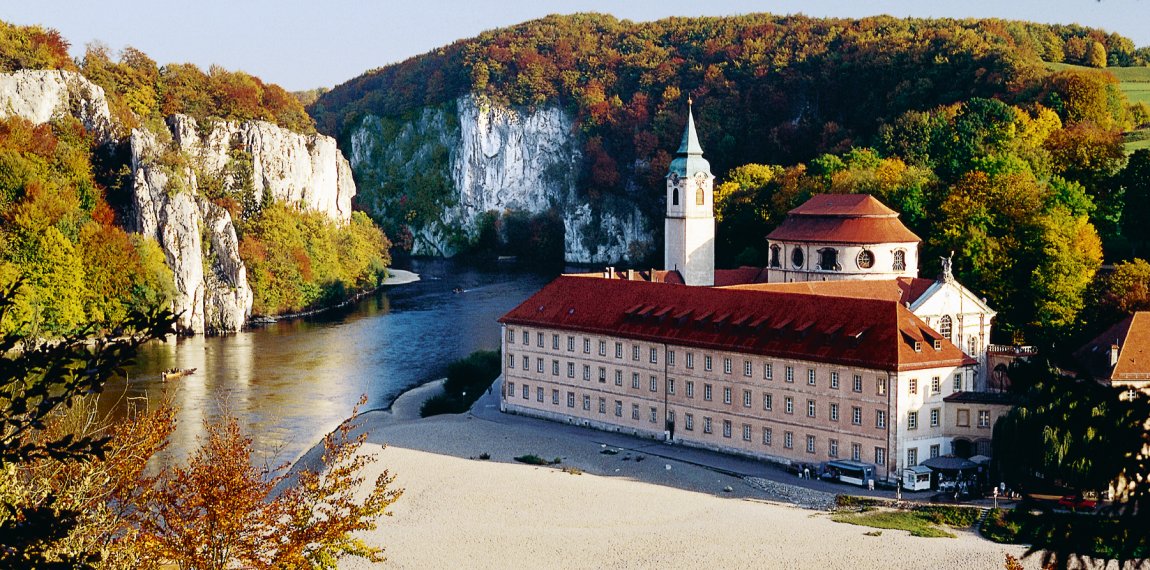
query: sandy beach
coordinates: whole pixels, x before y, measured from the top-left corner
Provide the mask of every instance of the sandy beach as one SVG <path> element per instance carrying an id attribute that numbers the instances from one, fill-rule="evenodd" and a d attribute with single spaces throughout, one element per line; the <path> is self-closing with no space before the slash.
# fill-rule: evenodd
<path id="1" fill-rule="evenodd" d="M 767 494 L 738 478 L 695 465 L 603 443 L 618 435 L 498 413 L 494 396 L 484 396 L 470 414 L 418 418 L 419 403 L 442 387 L 437 382 L 403 394 L 389 411 L 368 412 L 361 420 L 370 437 L 364 452 L 379 453 L 378 469 L 389 468 L 406 492 L 369 540 L 386 547 L 390 568 L 702 568 L 936 569 L 940 568 L 1001 569 L 1007 552 L 1020 557 L 1024 547 L 1000 545 L 959 530 L 957 538 L 919 538 L 902 531 L 884 530 L 880 537 L 864 535 L 874 529 L 832 522 L 826 512 L 770 501 Z M 558 466 L 542 467 L 519 464 L 512 458 L 526 454 L 562 459 Z M 340 568 L 370 568 L 359 560 L 346 560 Z M 562 468 L 577 468 L 582 474 L 566 473 Z M 1037 567 L 1037 560 L 1030 559 L 1026 567 Z M 483 453 L 491 454 L 489 460 L 477 459 Z"/>

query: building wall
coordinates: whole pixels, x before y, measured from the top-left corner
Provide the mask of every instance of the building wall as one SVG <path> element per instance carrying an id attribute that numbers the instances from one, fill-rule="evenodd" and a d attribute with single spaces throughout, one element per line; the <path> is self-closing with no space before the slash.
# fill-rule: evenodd
<path id="1" fill-rule="evenodd" d="M 965 391 L 988 391 L 987 352 L 992 332 L 992 324 L 996 313 L 986 307 L 967 290 L 953 281 L 938 280 L 935 285 L 937 289 L 927 293 L 918 305 L 911 305 L 912 312 L 945 337 L 947 336 L 943 324 L 943 317 L 950 317 L 950 334 L 948 339 L 961 348 L 965 353 L 979 361 L 979 372 L 972 379 L 972 383 L 963 387 Z"/>
<path id="2" fill-rule="evenodd" d="M 962 390 L 973 382 L 977 369 L 973 367 L 944 367 L 898 373 L 894 380 L 898 413 L 895 430 L 896 442 L 892 447 L 900 450 L 900 454 L 890 466 L 898 470 L 921 463 L 934 456 L 943 456 L 953 454 L 951 428 L 953 421 L 948 420 L 947 411 L 952 404 L 944 402 L 944 398 Z"/>
<path id="3" fill-rule="evenodd" d="M 993 432 L 993 428 L 998 419 L 1012 410 L 1012 405 L 997 403 L 959 402 L 948 402 L 945 408 L 946 435 L 953 449 L 954 441 L 960 439 L 968 441 L 972 445 L 970 455 L 991 455 L 989 447 Z"/>
<path id="4" fill-rule="evenodd" d="M 860 279 L 893 279 L 899 277 L 918 277 L 918 243 L 897 243 L 866 245 L 849 244 L 805 243 L 786 241 L 769 241 L 767 255 L 771 255 L 771 247 L 779 245 L 778 267 L 774 266 L 774 258 L 768 259 L 768 282 L 791 282 Z M 824 270 L 819 268 L 819 249 L 832 248 L 836 250 L 838 269 Z M 859 267 L 859 256 L 865 250 L 873 256 L 873 264 L 870 268 Z M 901 270 L 894 269 L 895 251 L 903 251 L 905 258 L 905 267 Z M 793 263 L 793 250 L 797 247 L 803 251 L 803 262 L 800 267 Z"/>
<path id="5" fill-rule="evenodd" d="M 633 341 L 625 338 L 511 325 L 505 327 L 503 337 L 504 371 L 503 410 L 660 439 L 671 437 L 678 443 L 788 463 L 815 463 L 832 459 L 856 459 L 879 465 L 878 473 L 896 473 L 890 460 L 901 455 L 893 429 L 900 412 L 894 407 L 892 375 L 887 371 Z"/>

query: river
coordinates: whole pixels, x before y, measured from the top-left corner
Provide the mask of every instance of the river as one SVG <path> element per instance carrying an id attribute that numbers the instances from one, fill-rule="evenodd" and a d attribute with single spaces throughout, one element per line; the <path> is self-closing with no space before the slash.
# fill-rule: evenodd
<path id="1" fill-rule="evenodd" d="M 448 363 L 480 349 L 498 349 L 500 339 L 496 319 L 540 288 L 552 276 L 512 269 L 481 270 L 448 261 L 414 260 L 410 269 L 421 275 L 421 281 L 384 288 L 353 305 L 308 317 L 275 322 L 233 335 L 213 337 L 196 336 L 151 343 L 142 348 L 135 364 L 127 369 L 127 378 L 110 381 L 101 400 L 105 407 L 122 410 L 130 399 L 154 404 L 167 400 L 177 407 L 177 428 L 161 461 L 184 457 L 195 449 L 205 421 L 217 421 L 225 414 L 233 414 L 251 437 L 259 459 L 275 464 L 294 460 L 347 417 L 362 394 L 369 399 L 364 409 L 386 408 L 403 390 L 443 377 Z M 195 368 L 194 374 L 161 383 L 161 370 Z"/>

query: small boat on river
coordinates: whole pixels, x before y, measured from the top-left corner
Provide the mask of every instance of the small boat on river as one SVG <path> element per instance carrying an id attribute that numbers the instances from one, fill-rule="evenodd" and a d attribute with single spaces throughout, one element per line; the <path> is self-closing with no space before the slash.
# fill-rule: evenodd
<path id="1" fill-rule="evenodd" d="M 174 380 L 194 373 L 198 369 L 194 368 L 183 369 L 175 368 L 171 368 L 161 372 L 161 380 L 165 382 L 169 380 Z"/>

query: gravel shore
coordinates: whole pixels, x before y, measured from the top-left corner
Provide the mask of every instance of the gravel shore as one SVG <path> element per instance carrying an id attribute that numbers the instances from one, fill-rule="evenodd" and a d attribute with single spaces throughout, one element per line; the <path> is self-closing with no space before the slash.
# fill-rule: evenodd
<path id="1" fill-rule="evenodd" d="M 701 568 L 936 569 L 940 568 L 1001 569 L 1007 552 L 1020 557 L 1025 548 L 991 543 L 970 532 L 957 531 L 958 538 L 916 538 L 903 531 L 884 530 L 880 536 L 865 536 L 869 528 L 831 522 L 825 511 L 833 501 L 833 494 L 758 478 L 743 478 L 716 472 L 707 468 L 603 443 L 602 432 L 579 430 L 574 436 L 569 426 L 491 412 L 493 400 L 485 397 L 488 413 L 417 418 L 419 403 L 442 388 L 437 382 L 402 395 L 390 410 L 365 413 L 360 427 L 369 433 L 365 452 L 379 453 L 378 469 L 389 468 L 406 492 L 368 541 L 386 546 L 390 568 Z M 553 467 L 518 464 L 513 458 L 527 453 L 561 461 Z M 346 560 L 340 568 L 369 568 L 359 560 Z M 1037 567 L 1037 560 L 1026 560 L 1027 567 Z"/>

